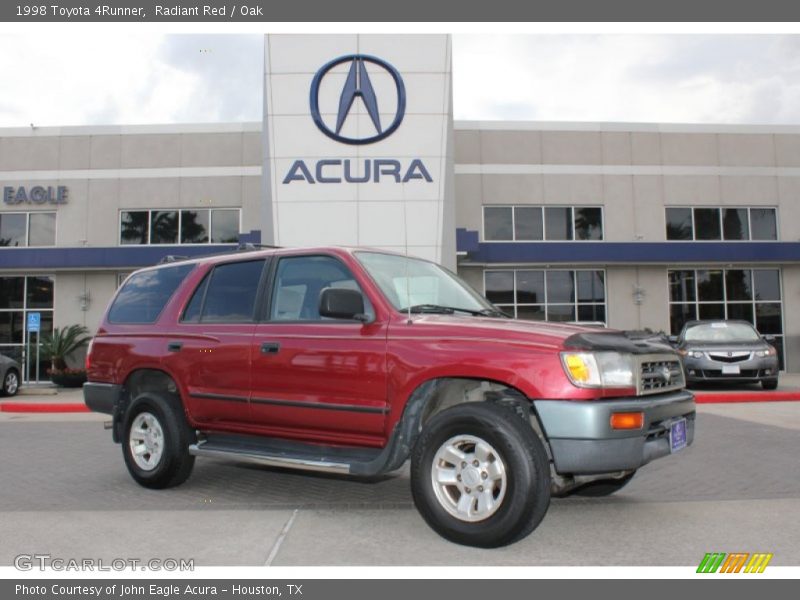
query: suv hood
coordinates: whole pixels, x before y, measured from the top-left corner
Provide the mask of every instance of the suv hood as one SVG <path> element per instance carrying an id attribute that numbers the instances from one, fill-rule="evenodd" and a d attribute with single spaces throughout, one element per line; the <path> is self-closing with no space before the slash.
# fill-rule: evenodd
<path id="1" fill-rule="evenodd" d="M 551 346 L 556 349 L 603 350 L 638 354 L 659 353 L 676 353 L 668 344 L 658 342 L 654 336 L 646 336 L 640 333 L 549 322 L 481 317 L 424 314 L 412 316 L 413 325 L 428 334 L 449 337 L 461 337 L 495 339 L 500 339 L 512 342 Z"/>

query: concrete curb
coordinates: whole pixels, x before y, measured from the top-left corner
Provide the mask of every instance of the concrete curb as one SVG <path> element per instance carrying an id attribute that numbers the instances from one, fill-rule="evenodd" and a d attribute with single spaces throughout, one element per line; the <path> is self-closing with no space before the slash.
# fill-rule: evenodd
<path id="1" fill-rule="evenodd" d="M 81 403 L 63 403 L 53 402 L 49 403 L 6 401 L 0 403 L 0 412 L 13 413 L 86 413 L 91 412 L 85 404 Z"/>
<path id="2" fill-rule="evenodd" d="M 766 392 L 751 393 L 745 392 L 695 392 L 695 399 L 697 404 L 712 403 L 740 403 L 773 402 L 800 401 L 800 391 L 784 391 Z"/>

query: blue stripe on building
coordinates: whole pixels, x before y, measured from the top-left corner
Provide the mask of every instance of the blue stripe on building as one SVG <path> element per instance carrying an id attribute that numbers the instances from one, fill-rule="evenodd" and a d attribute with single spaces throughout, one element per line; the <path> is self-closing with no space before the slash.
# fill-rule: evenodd
<path id="1" fill-rule="evenodd" d="M 653 263 L 774 263 L 800 262 L 800 242 L 591 242 L 587 241 L 573 242 L 479 242 L 478 231 L 457 229 L 457 251 L 467 257 L 470 262 L 481 263 L 596 263 L 600 264 Z"/>

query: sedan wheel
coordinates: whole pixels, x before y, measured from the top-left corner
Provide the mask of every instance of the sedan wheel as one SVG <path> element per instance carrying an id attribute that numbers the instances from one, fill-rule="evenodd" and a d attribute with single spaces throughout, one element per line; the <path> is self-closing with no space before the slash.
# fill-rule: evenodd
<path id="1" fill-rule="evenodd" d="M 5 395 L 10 396 L 14 396 L 18 392 L 19 388 L 19 375 L 15 372 L 17 371 L 9 370 L 6 375 L 3 384 L 3 391 Z"/>

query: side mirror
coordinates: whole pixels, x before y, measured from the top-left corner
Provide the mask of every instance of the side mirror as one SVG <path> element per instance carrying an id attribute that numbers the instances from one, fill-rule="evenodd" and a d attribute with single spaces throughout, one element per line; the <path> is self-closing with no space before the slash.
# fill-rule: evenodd
<path id="1" fill-rule="evenodd" d="M 365 314 L 364 301 L 361 292 L 355 290 L 340 288 L 324 288 L 320 294 L 319 312 L 320 316 L 337 319 L 347 319 L 367 322 L 369 317 Z"/>
<path id="2" fill-rule="evenodd" d="M 676 346 L 678 345 L 678 336 L 673 335 L 669 335 L 671 336 L 668 336 L 668 341 L 671 345 Z"/>
<path id="3" fill-rule="evenodd" d="M 763 336 L 762 336 L 765 341 L 771 344 L 775 342 L 776 339 L 774 335 L 765 335 Z"/>

